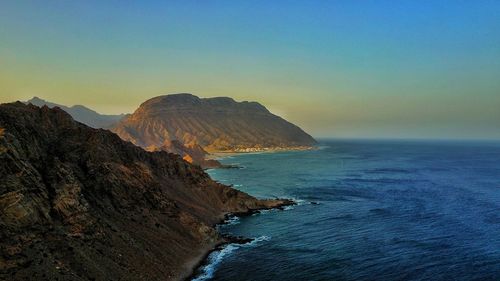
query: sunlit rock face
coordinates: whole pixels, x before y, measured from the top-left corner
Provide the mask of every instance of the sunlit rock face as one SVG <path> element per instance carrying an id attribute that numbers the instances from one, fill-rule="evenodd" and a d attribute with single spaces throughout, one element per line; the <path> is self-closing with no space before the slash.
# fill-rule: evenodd
<path id="1" fill-rule="evenodd" d="M 177 141 L 187 146 L 198 145 L 208 152 L 221 151 L 252 151 L 272 149 L 301 148 L 311 147 L 316 143 L 313 138 L 298 127 L 273 114 L 260 104 L 255 102 L 237 102 L 228 97 L 208 98 L 199 98 L 190 94 L 176 94 L 156 97 L 145 102 L 131 115 L 125 118 L 115 126 L 112 130 L 124 139 L 142 147 L 161 147 L 166 142 Z"/>
<path id="2" fill-rule="evenodd" d="M 188 144 L 184 144 L 177 140 L 173 140 L 171 141 L 165 141 L 160 147 L 152 146 L 152 151 L 165 151 L 177 154 L 181 156 L 187 162 L 199 165 L 204 168 L 213 168 L 222 167 L 222 165 L 219 161 L 212 159 L 206 159 L 209 153 L 199 145 L 195 143 Z"/>
<path id="3" fill-rule="evenodd" d="M 150 152 L 120 139 L 117 135 L 102 129 L 93 129 L 73 120 L 66 112 L 58 108 L 40 107 L 18 103 L 0 104 L 0 280 L 177 280 L 188 274 L 192 261 L 203 254 L 221 240 L 213 226 L 228 212 L 245 212 L 255 209 L 271 207 L 287 203 L 283 200 L 258 200 L 244 193 L 212 181 L 200 167 L 189 164 L 179 156 L 164 151 Z"/>

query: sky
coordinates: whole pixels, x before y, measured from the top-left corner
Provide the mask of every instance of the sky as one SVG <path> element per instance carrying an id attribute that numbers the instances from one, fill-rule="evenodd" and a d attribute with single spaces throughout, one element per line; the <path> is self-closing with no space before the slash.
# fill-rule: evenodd
<path id="1" fill-rule="evenodd" d="M 152 97 L 169 93 L 188 92 L 203 97 L 228 96 L 240 101 L 258 101 L 275 113 L 298 125 L 316 137 L 369 138 L 433 138 L 500 139 L 500 1 L 441 1 L 437 0 L 393 1 L 348 0 L 314 1 L 236 1 L 124 1 L 69 1 L 57 0 L 45 1 L 1 0 L 0 5 L 0 102 L 26 100 L 34 96 L 65 105 L 83 104 L 101 113 L 133 112 L 142 102 Z"/>

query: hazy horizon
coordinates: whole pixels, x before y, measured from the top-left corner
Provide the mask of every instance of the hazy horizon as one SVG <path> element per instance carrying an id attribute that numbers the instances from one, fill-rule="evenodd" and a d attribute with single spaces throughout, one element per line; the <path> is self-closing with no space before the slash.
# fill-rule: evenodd
<path id="1" fill-rule="evenodd" d="M 321 138 L 500 139 L 500 2 L 495 1 L 380 1 L 366 2 L 361 6 L 351 1 L 287 1 L 283 2 L 199 1 L 146 2 L 100 1 L 71 2 L 2 1 L 0 7 L 0 103 L 24 100 L 37 96 L 48 101 L 70 106 L 80 104 L 104 114 L 131 113 L 144 101 L 155 96 L 171 93 L 188 92 L 201 97 L 229 96 L 238 101 L 258 101 L 274 113 L 299 126 L 312 135 Z"/>
<path id="2" fill-rule="evenodd" d="M 360 140 L 389 141 L 454 141 L 477 141 L 481 142 L 486 141 L 486 142 L 491 141 L 496 142 L 500 141 L 500 138 L 480 138 L 472 136 L 473 137 L 460 137 L 456 138 L 450 137 L 411 137 L 399 136 L 375 136 L 361 135 L 357 136 L 351 135 L 347 136 L 335 135 L 320 135 L 310 134 L 318 140 Z M 47 102 L 51 102 L 65 106 L 72 107 L 72 106 L 81 105 L 85 106 L 90 109 L 96 111 L 94 109 L 82 104 L 63 104 L 48 100 L 38 96 L 34 96 L 27 99 L 22 99 L 17 101 L 25 102 L 33 98 L 38 98 Z M 133 113 L 136 110 L 129 112 L 114 113 L 100 112 L 97 111 L 97 113 L 102 114 L 122 114 L 124 115 Z M 276 113 L 271 110 L 271 113 L 278 115 L 280 115 Z M 165 95 L 175 94 L 179 94 L 177 93 L 170 93 Z M 235 100 L 238 102 L 242 102 L 244 100 Z M 205 97 L 200 97 L 201 98 L 207 98 Z"/>

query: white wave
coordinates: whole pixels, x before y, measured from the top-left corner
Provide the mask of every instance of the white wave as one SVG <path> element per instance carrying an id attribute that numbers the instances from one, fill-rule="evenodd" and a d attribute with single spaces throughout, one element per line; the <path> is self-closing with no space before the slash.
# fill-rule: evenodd
<path id="1" fill-rule="evenodd" d="M 246 247 L 253 246 L 260 242 L 267 241 L 271 240 L 271 237 L 269 236 L 264 235 L 262 236 L 255 238 L 250 242 L 243 244 L 239 245 L 242 247 Z"/>
<path id="2" fill-rule="evenodd" d="M 203 267 L 202 269 L 202 273 L 198 276 L 195 278 L 191 280 L 193 281 L 197 281 L 208 280 L 212 278 L 217 266 L 222 260 L 224 257 L 228 255 L 239 247 L 236 246 L 236 244 L 230 244 L 225 247 L 219 251 L 215 251 L 210 254 L 208 258 L 208 264 Z"/>
<path id="3" fill-rule="evenodd" d="M 224 221 L 224 225 L 235 225 L 240 223 L 240 218 L 237 216 L 233 216 L 228 218 Z"/>
<path id="4" fill-rule="evenodd" d="M 222 250 L 212 252 L 207 258 L 208 262 L 201 270 L 201 274 L 200 274 L 195 278 L 191 281 L 197 281 L 210 280 L 213 276 L 218 266 L 223 259 L 225 257 L 229 255 L 237 249 L 243 247 L 251 247 L 262 241 L 269 241 L 271 238 L 268 236 L 261 236 L 254 239 L 250 242 L 243 244 L 228 244 Z"/>
<path id="5" fill-rule="evenodd" d="M 309 202 L 307 201 L 302 199 L 296 198 L 292 198 L 294 197 L 290 198 L 290 200 L 292 200 L 295 204 L 299 206 L 302 205 L 306 204 Z"/>
<path id="6" fill-rule="evenodd" d="M 266 209 L 268 210 L 261 210 L 258 212 L 252 215 L 253 216 L 255 216 L 268 213 L 274 210 L 270 209 Z"/>

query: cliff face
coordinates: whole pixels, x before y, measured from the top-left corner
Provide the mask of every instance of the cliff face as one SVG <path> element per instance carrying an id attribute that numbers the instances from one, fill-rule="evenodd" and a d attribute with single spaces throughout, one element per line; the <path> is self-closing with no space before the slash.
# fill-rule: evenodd
<path id="1" fill-rule="evenodd" d="M 135 112 L 118 123 L 112 130 L 124 139 L 143 147 L 161 147 L 165 142 L 176 140 L 186 145 L 197 144 L 209 152 L 218 151 L 241 151 L 247 149 L 310 147 L 316 143 L 314 139 L 298 127 L 271 113 L 263 106 L 255 102 L 237 102 L 230 98 L 206 98 L 202 99 L 190 94 L 176 94 L 153 98 L 143 103 Z"/>
<path id="2" fill-rule="evenodd" d="M 125 114 L 115 115 L 108 115 L 100 114 L 93 110 L 81 105 L 75 105 L 70 107 L 62 105 L 49 102 L 44 100 L 37 97 L 33 97 L 33 98 L 26 102 L 41 107 L 45 105 L 51 108 L 58 107 L 62 109 L 71 115 L 75 120 L 83 123 L 93 128 L 109 128 L 113 126 L 120 120 L 125 116 Z"/>
<path id="3" fill-rule="evenodd" d="M 180 156 L 164 152 L 148 152 L 125 141 L 109 131 L 90 128 L 75 121 L 62 109 L 25 105 L 19 102 L 0 106 L 0 279 L 14 280 L 173 280 L 181 278 L 194 258 L 201 255 L 221 239 L 212 226 L 228 212 L 243 212 L 253 209 L 272 207 L 287 203 L 281 200 L 258 200 L 246 194 L 213 181 L 199 168 L 182 161 Z"/>

